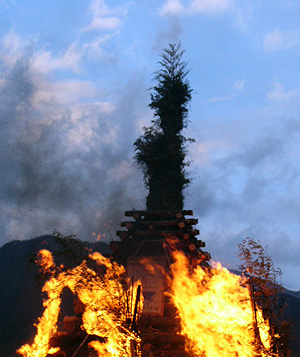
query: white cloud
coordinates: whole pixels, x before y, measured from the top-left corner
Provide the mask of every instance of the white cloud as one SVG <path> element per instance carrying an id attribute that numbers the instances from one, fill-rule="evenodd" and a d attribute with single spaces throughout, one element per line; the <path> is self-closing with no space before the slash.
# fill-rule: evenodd
<path id="1" fill-rule="evenodd" d="M 52 82 L 44 81 L 37 84 L 37 89 L 33 99 L 33 105 L 40 108 L 43 104 L 49 103 L 61 105 L 68 105 L 79 102 L 81 98 L 94 97 L 97 95 L 97 88 L 92 82 L 88 81 L 72 80 L 67 81 L 62 81 Z"/>
<path id="2" fill-rule="evenodd" d="M 23 55 L 24 55 L 25 49 L 29 44 L 29 42 L 24 38 L 20 38 L 20 37 L 12 28 L 8 33 L 3 36 L 1 40 L 1 51 L 2 53 L 1 58 L 4 62 L 6 65 L 10 66 L 14 65 L 19 58 Z"/>
<path id="3" fill-rule="evenodd" d="M 87 58 L 97 60 L 100 58 L 107 60 L 111 59 L 111 54 L 104 50 L 105 44 L 113 38 L 118 32 L 108 34 L 96 37 L 90 41 L 85 41 L 84 43 L 74 42 L 70 44 L 67 48 L 60 51 L 56 54 L 51 50 L 42 49 L 34 51 L 35 38 L 27 39 L 11 30 L 0 39 L 0 48 L 3 55 L 0 55 L 0 57 L 4 64 L 10 67 L 14 65 L 16 61 L 25 56 L 29 59 L 30 69 L 38 74 L 47 74 L 54 71 L 68 70 L 78 74 L 81 70 L 81 61 Z"/>
<path id="4" fill-rule="evenodd" d="M 42 50 L 34 54 L 31 61 L 31 68 L 39 73 L 48 73 L 52 71 L 59 70 L 69 70 L 75 73 L 79 73 L 81 69 L 81 63 L 82 59 L 87 57 L 90 59 L 97 59 L 100 57 L 107 59 L 110 58 L 110 54 L 106 53 L 103 48 L 103 45 L 113 38 L 116 34 L 108 34 L 110 35 L 100 36 L 89 42 L 86 42 L 81 45 L 76 44 L 78 43 L 72 43 L 65 51 L 61 51 L 56 57 L 51 51 Z"/>
<path id="5" fill-rule="evenodd" d="M 190 154 L 192 165 L 197 171 L 201 166 L 201 168 L 208 167 L 216 160 L 222 159 L 227 156 L 230 149 L 230 145 L 224 141 L 212 139 L 212 140 L 207 141 L 193 144 L 193 149 Z"/>
<path id="6" fill-rule="evenodd" d="M 244 5 L 239 7 L 235 6 L 233 7 L 234 21 L 235 25 L 244 33 L 247 33 L 249 29 L 248 30 L 249 24 L 249 18 L 251 18 L 252 14 L 252 10 L 249 3 L 246 4 L 242 4 Z"/>
<path id="7" fill-rule="evenodd" d="M 244 88 L 244 80 L 240 80 L 242 81 L 238 81 L 234 83 L 234 89 L 237 91 L 242 91 Z"/>
<path id="8" fill-rule="evenodd" d="M 118 28 L 121 24 L 121 22 L 118 18 L 114 17 L 105 17 L 107 18 L 101 17 L 96 17 L 98 18 L 94 18 L 90 24 L 86 27 L 85 27 L 83 31 L 89 31 L 96 30 L 100 29 L 111 30 Z"/>
<path id="9" fill-rule="evenodd" d="M 300 37 L 299 33 L 295 32 L 281 31 L 277 29 L 276 29 L 265 34 L 263 40 L 263 46 L 265 50 L 269 52 L 276 51 L 291 49 L 297 47 L 299 47 L 300 43 Z"/>
<path id="10" fill-rule="evenodd" d="M 26 38 L 18 34 L 13 30 L 11 30 L 1 38 L 0 45 L 2 54 L 1 58 L 7 66 L 13 66 L 16 62 L 16 61 L 25 56 L 30 58 L 30 68 L 38 73 L 48 73 L 54 70 L 68 69 L 77 72 L 79 71 L 80 63 L 82 56 L 82 50 L 77 43 L 72 43 L 66 50 L 62 51 L 56 56 L 50 51 L 42 49 L 36 52 L 33 51 L 33 46 L 36 41 L 35 37 Z"/>
<path id="11" fill-rule="evenodd" d="M 232 0 L 193 0 L 189 5 L 188 10 L 189 12 L 196 13 L 209 14 L 213 15 L 224 12 L 228 11 L 231 7 L 232 3 Z"/>
<path id="12" fill-rule="evenodd" d="M 50 72 L 54 70 L 68 69 L 78 73 L 79 69 L 80 63 L 82 56 L 82 51 L 78 48 L 77 44 L 73 43 L 68 47 L 66 51 L 62 52 L 57 56 L 53 56 L 51 52 L 49 51 L 42 50 L 36 53 L 33 57 L 31 63 L 33 69 L 40 73 L 46 73 Z"/>
<path id="13" fill-rule="evenodd" d="M 230 94 L 225 96 L 220 96 L 214 97 L 210 99 L 209 100 L 210 104 L 211 103 L 222 101 L 225 101 L 233 99 L 237 97 L 237 94 L 235 93 Z"/>
<path id="14" fill-rule="evenodd" d="M 108 7 L 103 0 L 93 0 L 90 7 L 90 11 L 93 17 L 91 22 L 87 26 L 82 29 L 83 32 L 87 32 L 97 30 L 114 30 L 120 27 L 122 23 L 119 17 L 123 15 L 127 12 L 126 8 L 123 6 L 113 9 L 108 8 Z"/>
<path id="15" fill-rule="evenodd" d="M 15 30 L 10 30 L 10 32 L 3 36 L 1 43 L 4 50 L 8 51 L 11 53 L 19 53 L 20 48 L 21 46 L 21 42 L 19 36 L 13 31 Z"/>
<path id="16" fill-rule="evenodd" d="M 242 80 L 235 82 L 233 85 L 233 90 L 234 92 L 224 96 L 217 96 L 210 99 L 209 100 L 210 104 L 211 103 L 222 101 L 225 101 L 233 99 L 239 96 L 240 94 L 244 89 L 244 80 Z"/>
<path id="17" fill-rule="evenodd" d="M 185 6 L 178 0 L 167 0 L 164 4 L 159 10 L 159 14 L 162 16 L 170 15 L 174 15 L 182 13 L 185 13 L 189 15 L 200 14 L 214 15 L 225 12 L 232 8 L 233 0 L 192 0 Z"/>
<path id="18" fill-rule="evenodd" d="M 285 101 L 289 101 L 293 100 L 297 98 L 300 100 L 300 94 L 299 90 L 294 90 L 286 91 L 283 84 L 281 83 L 276 82 L 272 84 L 272 89 L 271 91 L 267 93 L 267 99 L 278 102 Z"/>
<path id="19" fill-rule="evenodd" d="M 82 52 L 91 58 L 94 59 L 101 57 L 104 57 L 104 55 L 107 59 L 109 56 L 103 49 L 103 45 L 115 36 L 115 34 L 108 34 L 110 35 L 100 36 L 93 40 L 89 42 L 84 43 L 82 47 Z"/>
<path id="20" fill-rule="evenodd" d="M 184 8 L 182 4 L 179 0 L 168 0 L 162 7 L 159 11 L 159 13 L 161 16 L 170 15 L 175 15 L 183 11 Z"/>
<path id="21" fill-rule="evenodd" d="M 74 106 L 71 108 L 72 112 L 72 119 L 75 121 L 80 119 L 81 117 L 89 115 L 94 115 L 94 111 L 98 113 L 99 112 L 107 114 L 111 114 L 114 111 L 115 107 L 112 103 L 106 102 L 94 102 L 92 103 L 87 103 L 81 104 Z"/>

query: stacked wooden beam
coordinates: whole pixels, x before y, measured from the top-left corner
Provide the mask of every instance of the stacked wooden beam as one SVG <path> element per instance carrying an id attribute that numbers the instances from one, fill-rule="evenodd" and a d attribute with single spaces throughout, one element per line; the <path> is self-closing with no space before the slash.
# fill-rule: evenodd
<path id="1" fill-rule="evenodd" d="M 126 266 L 131 279 L 141 274 L 144 299 L 144 309 L 137 327 L 142 340 L 142 357 L 152 356 L 157 357 L 186 357 L 191 355 L 185 351 L 185 340 L 179 333 L 181 328 L 176 309 L 172 302 L 168 293 L 168 284 L 160 281 L 159 274 L 155 273 L 156 278 L 143 279 L 144 275 L 139 270 L 134 264 L 143 264 L 143 258 L 147 258 L 155 266 L 160 265 L 166 272 L 168 264 L 172 263 L 172 251 L 177 250 L 183 252 L 190 262 L 191 267 L 201 266 L 205 267 L 209 266 L 210 254 L 202 250 L 206 243 L 196 238 L 199 234 L 197 227 L 198 219 L 192 218 L 193 214 L 192 210 L 172 211 L 138 211 L 134 210 L 125 212 L 127 219 L 120 223 L 123 230 L 117 230 L 117 235 L 121 240 L 111 242 L 111 248 L 114 253 L 115 259 Z M 165 292 L 162 299 L 153 300 L 156 309 L 149 308 L 148 299 L 152 296 L 162 296 L 161 285 L 165 285 Z M 135 271 L 132 270 L 131 266 L 135 266 Z M 157 308 L 155 300 L 160 307 Z"/>
<path id="2" fill-rule="evenodd" d="M 125 212 L 125 217 L 131 217 L 131 220 L 128 220 L 121 222 L 121 227 L 123 227 L 127 230 L 118 230 L 116 233 L 121 240 L 121 242 L 113 241 L 110 246 L 115 253 L 118 249 L 120 244 L 121 246 L 132 245 L 136 246 L 137 243 L 144 240 L 165 240 L 170 243 L 173 241 L 176 249 L 184 251 L 193 266 L 200 264 L 205 265 L 211 258 L 209 253 L 201 250 L 201 248 L 205 247 L 205 242 L 198 240 L 196 236 L 200 234 L 199 230 L 193 227 L 198 224 L 198 219 L 192 218 L 186 218 L 186 216 L 193 216 L 193 210 L 169 211 L 142 211 L 134 210 Z"/>

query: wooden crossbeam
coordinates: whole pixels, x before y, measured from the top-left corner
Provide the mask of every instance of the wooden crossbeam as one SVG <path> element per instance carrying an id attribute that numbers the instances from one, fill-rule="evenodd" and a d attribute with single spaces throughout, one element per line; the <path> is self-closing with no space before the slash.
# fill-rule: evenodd
<path id="1" fill-rule="evenodd" d="M 154 221 L 137 221 L 139 222 L 133 221 L 127 221 L 121 222 L 121 227 L 125 227 L 129 230 L 137 227 L 142 228 L 147 228 L 151 229 L 150 227 L 152 226 L 156 228 L 167 227 L 178 227 L 181 229 L 185 227 L 187 225 L 194 225 L 198 224 L 198 219 L 185 219 L 178 221 L 179 220 L 174 220 Z"/>
<path id="2" fill-rule="evenodd" d="M 148 216 L 159 217 L 159 216 L 163 217 L 174 216 L 179 219 L 186 215 L 190 216 L 193 215 L 193 211 L 192 210 L 188 210 L 168 211 L 145 211 L 137 210 L 133 210 L 131 211 L 125 211 L 125 216 L 134 217 L 132 218 L 137 219 L 140 217 L 144 216 Z"/>
<path id="3" fill-rule="evenodd" d="M 137 237 L 142 237 L 140 238 L 147 237 L 151 238 L 155 237 L 158 237 L 163 238 L 169 236 L 167 235 L 181 237 L 185 234 L 187 234 L 190 236 L 194 236 L 199 234 L 199 230 L 193 229 L 191 230 L 187 230 L 186 232 L 182 230 L 178 231 L 158 231 L 160 230 L 152 231 L 117 231 L 116 233 L 122 240 L 128 238 L 132 236 Z"/>
<path id="4" fill-rule="evenodd" d="M 181 239 L 180 244 L 180 245 L 182 249 L 187 249 L 190 244 L 194 244 L 197 248 L 200 248 L 205 247 L 205 242 L 201 241 L 203 240 L 198 240 L 194 239 L 192 240 L 182 241 Z"/>

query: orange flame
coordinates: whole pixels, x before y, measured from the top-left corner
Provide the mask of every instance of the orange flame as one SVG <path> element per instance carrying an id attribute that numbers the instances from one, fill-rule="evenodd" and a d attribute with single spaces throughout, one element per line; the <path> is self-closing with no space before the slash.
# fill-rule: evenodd
<path id="1" fill-rule="evenodd" d="M 55 267 L 55 265 L 52 254 L 48 250 L 44 249 L 38 252 L 36 262 L 44 272 L 50 269 Z"/>
<path id="2" fill-rule="evenodd" d="M 68 287 L 79 299 L 85 307 L 82 318 L 82 327 L 88 335 L 100 336 L 106 342 L 94 341 L 88 345 L 95 349 L 99 356 L 132 356 L 131 347 L 132 341 L 139 343 L 137 336 L 124 323 L 128 314 L 126 307 L 126 294 L 123 283 L 125 270 L 124 267 L 112 262 L 98 253 L 94 253 L 89 256 L 96 262 L 98 266 L 104 266 L 106 269 L 104 276 L 97 275 L 95 271 L 88 267 L 85 261 L 80 265 L 72 269 L 61 271 L 55 277 L 53 272 L 52 277 L 45 284 L 42 291 L 47 293 L 48 298 L 43 301 L 44 312 L 37 325 L 37 332 L 32 345 L 26 344 L 19 348 L 18 353 L 25 357 L 44 357 L 53 352 L 54 350 L 50 345 L 50 340 L 57 330 L 57 323 L 60 310 L 61 296 L 64 288 Z M 43 250 L 39 255 L 39 261 L 42 268 L 47 269 L 53 268 L 54 264 L 52 255 L 49 251 Z"/>
<path id="3" fill-rule="evenodd" d="M 188 342 L 186 346 L 187 351 L 198 357 L 223 357 L 234 356 L 238 357 L 273 356 L 270 351 L 269 326 L 258 308 L 258 324 L 261 342 L 258 346 L 253 320 L 253 313 L 248 289 L 242 286 L 242 278 L 231 273 L 219 263 L 213 265 L 213 269 L 205 270 L 198 266 L 195 270 L 190 271 L 187 258 L 181 252 L 174 252 L 175 263 L 171 267 L 172 272 L 171 289 L 171 295 L 181 320 L 181 333 L 187 337 Z"/>
<path id="4" fill-rule="evenodd" d="M 197 357 L 226 357 L 230 356 L 241 357 L 259 357 L 275 356 L 271 351 L 270 329 L 268 321 L 264 320 L 261 310 L 256 306 L 256 320 L 254 324 L 253 307 L 249 291 L 243 284 L 243 278 L 231 273 L 219 263 L 213 264 L 213 268 L 203 268 L 199 266 L 194 269 L 190 267 L 189 261 L 183 253 L 174 250 L 173 254 L 174 262 L 171 266 L 172 278 L 168 279 L 170 284 L 170 294 L 181 320 L 181 334 L 187 338 L 186 349 L 189 355 Z M 110 357 L 115 356 L 132 356 L 132 342 L 137 346 L 134 356 L 140 356 L 139 339 L 126 322 L 128 317 L 132 317 L 131 307 L 135 305 L 135 301 L 128 303 L 128 298 L 137 294 L 124 290 L 124 280 L 125 268 L 113 262 L 98 253 L 94 253 L 89 256 L 104 272 L 101 276 L 84 261 L 77 267 L 63 271 L 63 267 L 56 267 L 51 253 L 46 250 L 40 250 L 37 260 L 43 272 L 48 272 L 51 276 L 42 289 L 49 297 L 43 301 L 44 311 L 37 325 L 37 333 L 32 344 L 26 344 L 19 348 L 18 353 L 25 357 L 44 357 L 59 352 L 59 347 L 50 346 L 51 337 L 56 334 L 61 301 L 62 291 L 67 287 L 75 294 L 84 306 L 81 329 L 85 330 L 87 335 L 99 336 L 102 340 L 89 342 L 88 346 L 96 351 L 98 356 Z M 152 274 L 156 274 L 157 266 L 147 258 L 140 260 Z M 165 273 L 162 267 L 158 267 L 160 271 Z"/>

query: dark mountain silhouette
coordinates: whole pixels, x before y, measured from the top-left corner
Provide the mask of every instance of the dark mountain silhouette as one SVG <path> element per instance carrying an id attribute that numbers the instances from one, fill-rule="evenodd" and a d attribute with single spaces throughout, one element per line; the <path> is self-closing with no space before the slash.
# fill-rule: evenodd
<path id="1" fill-rule="evenodd" d="M 281 294 L 284 300 L 286 305 L 285 314 L 285 319 L 290 322 L 291 326 L 291 338 L 290 345 L 292 352 L 290 357 L 300 357 L 300 300 L 299 296 L 299 292 L 295 292 L 288 290 L 284 290 Z"/>
<path id="2" fill-rule="evenodd" d="M 300 291 L 293 291 L 286 289 L 284 290 L 285 294 L 291 295 L 299 299 L 300 299 Z"/>
<path id="3" fill-rule="evenodd" d="M 57 265 L 63 262 L 66 267 L 78 265 L 81 261 L 87 257 L 90 250 L 100 251 L 104 255 L 110 253 L 110 249 L 107 244 L 100 242 L 93 243 L 80 241 L 71 237 L 64 238 L 56 236 L 48 235 L 25 241 L 13 241 L 4 245 L 0 249 L 0 357 L 15 357 L 17 349 L 23 344 L 33 340 L 36 330 L 33 325 L 41 315 L 43 310 L 42 305 L 42 297 L 41 289 L 44 282 L 39 278 L 38 269 L 34 261 L 37 253 L 41 249 L 47 249 L 53 252 Z M 300 292 L 284 290 L 281 294 L 287 305 L 285 318 L 291 321 L 292 328 L 291 347 L 293 352 L 290 357 L 300 357 Z M 70 314 L 68 310 L 72 305 L 70 292 L 66 291 L 63 300 L 62 308 L 63 314 Z"/>

